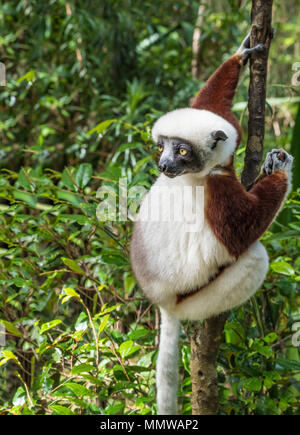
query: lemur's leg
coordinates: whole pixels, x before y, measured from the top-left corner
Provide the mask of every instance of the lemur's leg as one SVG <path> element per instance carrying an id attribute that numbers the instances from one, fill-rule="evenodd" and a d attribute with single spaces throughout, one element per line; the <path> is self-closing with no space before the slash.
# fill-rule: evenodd
<path id="1" fill-rule="evenodd" d="M 241 256 L 238 261 L 224 270 L 221 275 L 197 293 L 188 297 L 178 304 L 174 303 L 168 307 L 169 312 L 179 319 L 201 320 L 228 310 L 243 303 L 252 296 L 261 285 L 265 278 L 268 268 L 268 257 L 265 249 L 260 242 L 256 242 L 250 247 L 248 251 Z"/>

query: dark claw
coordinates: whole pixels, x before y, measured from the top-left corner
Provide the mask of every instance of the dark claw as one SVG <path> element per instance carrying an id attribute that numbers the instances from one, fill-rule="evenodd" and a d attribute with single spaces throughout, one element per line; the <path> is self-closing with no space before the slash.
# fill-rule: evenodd
<path id="1" fill-rule="evenodd" d="M 273 28 L 271 30 L 270 37 L 272 40 L 275 36 L 275 29 Z"/>

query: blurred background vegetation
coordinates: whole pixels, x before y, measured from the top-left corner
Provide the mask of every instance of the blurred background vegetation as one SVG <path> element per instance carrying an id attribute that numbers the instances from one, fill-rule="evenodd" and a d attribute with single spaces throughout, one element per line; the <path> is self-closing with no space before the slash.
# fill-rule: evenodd
<path id="1" fill-rule="evenodd" d="M 149 187 L 157 175 L 154 150 L 149 133 L 153 122 L 164 111 L 189 105 L 190 99 L 220 63 L 235 51 L 250 28 L 250 1 L 141 0 L 2 0 L 0 7 L 0 60 L 6 67 L 6 86 L 0 88 L 0 319 L 6 330 L 6 344 L 0 348 L 0 414 L 155 414 L 155 362 L 157 353 L 159 314 L 156 306 L 150 306 L 134 281 L 127 258 L 132 222 L 101 222 L 96 219 L 97 189 L 103 185 L 111 186 L 118 200 L 120 177 L 127 177 L 128 189 L 138 185 Z M 295 155 L 294 189 L 284 209 L 262 240 L 270 254 L 270 270 L 261 290 L 244 306 L 232 312 L 227 322 L 218 362 L 220 414 L 299 414 L 300 372 L 299 348 L 291 340 L 300 317 L 299 303 L 300 127 L 300 80 L 292 82 L 294 64 L 300 61 L 299 0 L 291 0 L 288 4 L 275 0 L 273 23 L 276 34 L 271 46 L 268 81 L 265 152 L 281 146 Z M 191 390 L 189 362 L 189 322 L 182 326 L 179 399 L 181 414 L 191 414 L 190 398 Z M 247 94 L 249 73 L 246 69 L 235 99 L 235 111 L 244 128 L 244 144 L 247 136 Z M 244 147 L 240 147 L 235 164 L 240 174 L 243 165 Z M 197 21 L 199 46 L 192 45 Z"/>

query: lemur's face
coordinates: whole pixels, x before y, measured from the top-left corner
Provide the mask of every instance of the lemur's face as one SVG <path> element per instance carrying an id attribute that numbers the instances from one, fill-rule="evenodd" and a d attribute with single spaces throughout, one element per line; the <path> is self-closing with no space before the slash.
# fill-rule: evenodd
<path id="1" fill-rule="evenodd" d="M 158 165 L 158 169 L 167 176 L 172 178 L 179 175 L 189 172 L 199 172 L 203 167 L 204 158 L 196 151 L 191 143 L 183 139 L 177 138 L 160 137 L 157 146 L 160 157 Z"/>
<path id="2" fill-rule="evenodd" d="M 164 115 L 157 120 L 152 129 L 152 136 L 157 146 L 160 153 L 159 168 L 166 176 L 173 177 L 188 173 L 193 173 L 197 176 L 203 177 L 209 174 L 211 170 L 217 166 L 221 166 L 226 165 L 236 149 L 237 131 L 233 125 L 220 116 L 209 111 L 189 108 L 175 110 Z"/>
<path id="3" fill-rule="evenodd" d="M 201 173 L 210 168 L 210 163 L 214 161 L 213 167 L 215 164 L 215 160 L 214 156 L 216 155 L 219 142 L 227 139 L 227 135 L 223 131 L 219 130 L 211 132 L 211 133 L 206 142 L 206 147 L 201 147 L 197 146 L 185 139 L 174 137 L 170 137 L 160 136 L 157 144 L 158 152 L 160 153 L 160 157 L 158 165 L 159 170 L 167 176 L 171 178 L 188 173 Z"/>

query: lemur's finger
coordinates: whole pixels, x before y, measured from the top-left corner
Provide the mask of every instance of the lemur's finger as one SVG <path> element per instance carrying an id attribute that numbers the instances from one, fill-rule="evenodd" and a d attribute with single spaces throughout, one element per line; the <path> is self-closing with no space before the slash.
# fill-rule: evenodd
<path id="1" fill-rule="evenodd" d="M 258 51 L 260 51 L 258 52 L 263 51 L 264 47 L 264 44 L 261 43 L 251 48 L 247 48 L 243 50 L 242 55 L 248 55 L 252 53 L 253 52 Z"/>
<path id="2" fill-rule="evenodd" d="M 251 53 L 255 52 L 259 52 L 263 51 L 264 47 L 264 44 L 260 43 L 253 47 L 244 49 L 241 54 L 242 56 L 244 66 L 247 62 L 249 58 Z"/>

